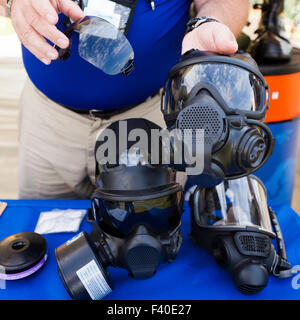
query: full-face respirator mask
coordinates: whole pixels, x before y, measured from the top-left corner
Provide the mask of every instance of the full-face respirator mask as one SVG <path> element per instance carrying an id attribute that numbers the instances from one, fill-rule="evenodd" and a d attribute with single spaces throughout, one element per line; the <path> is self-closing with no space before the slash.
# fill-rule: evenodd
<path id="1" fill-rule="evenodd" d="M 240 292 L 247 294 L 254 294 L 259 292 L 267 286 L 269 275 L 273 275 L 280 278 L 290 277 L 294 271 L 287 260 L 284 242 L 276 215 L 272 209 L 267 206 L 266 191 L 264 185 L 257 177 L 251 175 L 237 180 L 227 180 L 212 188 L 204 188 L 198 187 L 190 199 L 191 213 L 191 239 L 212 254 L 220 266 L 224 267 L 231 275 L 234 283 Z M 275 240 L 276 244 L 271 240 Z"/>
<path id="2" fill-rule="evenodd" d="M 73 299 L 101 299 L 111 292 L 113 288 L 112 281 L 108 273 L 108 267 L 120 267 L 128 270 L 130 276 L 136 279 L 145 279 L 153 276 L 160 264 L 174 260 L 180 248 L 182 240 L 180 232 L 181 216 L 183 209 L 183 191 L 181 186 L 175 182 L 174 171 L 167 166 L 163 165 L 153 166 L 142 162 L 146 155 L 141 152 L 132 154 L 121 151 L 120 161 L 115 165 L 99 163 L 97 154 L 106 139 L 99 137 L 95 149 L 95 155 L 97 162 L 97 188 L 92 196 L 93 228 L 90 234 L 83 232 L 56 249 L 56 256 L 59 274 L 66 289 Z M 138 127 L 146 130 L 159 127 L 147 120 L 141 119 L 128 119 L 127 123 L 128 129 Z M 107 127 L 117 133 L 118 129 L 118 121 Z"/>
<path id="3" fill-rule="evenodd" d="M 263 122 L 268 108 L 268 87 L 254 60 L 248 54 L 238 53 L 231 56 L 224 56 L 213 53 L 191 50 L 183 55 L 178 64 L 173 67 L 169 73 L 164 86 L 161 105 L 168 130 L 177 129 L 181 134 L 179 140 L 183 141 L 184 146 L 190 155 L 194 155 L 198 144 L 202 145 L 203 149 L 202 153 L 203 171 L 199 174 L 188 176 L 194 184 L 206 187 L 215 186 L 225 178 L 232 179 L 243 177 L 259 169 L 266 161 L 272 152 L 274 143 L 271 132 Z M 175 169 L 183 171 L 192 166 L 190 161 L 183 161 L 180 165 L 173 163 Z M 183 152 L 173 143 L 173 154 Z M 185 138 L 192 134 L 191 143 L 185 144 Z M 200 129 L 202 136 L 196 137 Z"/>

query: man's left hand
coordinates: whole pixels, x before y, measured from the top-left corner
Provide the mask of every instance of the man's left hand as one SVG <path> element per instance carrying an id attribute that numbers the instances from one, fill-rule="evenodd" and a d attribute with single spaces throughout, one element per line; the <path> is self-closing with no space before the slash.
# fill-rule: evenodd
<path id="1" fill-rule="evenodd" d="M 210 51 L 221 54 L 229 55 L 235 53 L 238 49 L 238 45 L 236 39 L 234 35 L 228 27 L 224 24 L 217 22 L 208 22 L 201 25 L 185 35 L 182 45 L 182 55 L 186 52 L 191 49 L 197 49 L 203 51 Z"/>

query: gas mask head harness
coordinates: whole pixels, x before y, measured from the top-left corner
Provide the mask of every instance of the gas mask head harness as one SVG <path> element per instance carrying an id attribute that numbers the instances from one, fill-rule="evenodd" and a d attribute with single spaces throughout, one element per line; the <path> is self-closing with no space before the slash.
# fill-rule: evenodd
<path id="1" fill-rule="evenodd" d="M 191 130 L 195 137 L 197 130 L 202 130 L 204 139 L 201 141 L 204 145 L 204 168 L 201 175 L 189 178 L 195 179 L 195 184 L 203 186 L 215 186 L 225 178 L 240 178 L 253 172 L 263 165 L 273 150 L 273 139 L 270 130 L 262 122 L 265 118 L 268 107 L 268 87 L 254 60 L 248 54 L 238 53 L 231 56 L 224 56 L 209 52 L 203 52 L 196 50 L 191 50 L 182 56 L 179 62 L 169 72 L 163 90 L 161 106 L 168 129 L 179 129 L 183 138 L 186 130 Z M 193 138 L 192 145 L 188 146 L 191 154 L 195 149 L 195 144 L 199 143 L 199 139 Z M 185 163 L 183 166 L 175 168 L 182 170 L 190 165 Z M 177 152 L 175 146 L 173 152 Z"/>
<path id="2" fill-rule="evenodd" d="M 133 148 L 125 154 L 122 150 L 118 164 L 102 164 L 97 161 L 97 188 L 92 196 L 93 229 L 90 235 L 84 232 L 57 249 L 56 254 L 60 276 L 69 294 L 76 299 L 100 299 L 107 295 L 112 289 L 112 283 L 108 274 L 107 266 L 126 268 L 134 279 L 145 279 L 153 276 L 158 266 L 165 262 L 171 262 L 176 256 L 183 241 L 180 232 L 181 216 L 183 209 L 183 191 L 181 186 L 175 182 L 174 171 L 167 166 L 159 165 L 154 166 L 144 163 L 147 152 Z M 160 128 L 146 119 L 128 119 L 127 124 L 128 128 Z M 104 142 L 100 135 L 95 148 L 95 155 L 97 160 L 97 153 Z M 90 284 L 85 283 L 82 274 L 91 272 Z M 107 128 L 118 131 L 118 122 L 112 124 Z M 128 144 L 128 149 L 132 148 Z"/>
<path id="3" fill-rule="evenodd" d="M 294 271 L 287 260 L 284 242 L 275 212 L 267 204 L 265 187 L 257 177 L 251 175 L 237 180 L 226 180 L 213 188 L 204 188 L 198 187 L 190 199 L 191 213 L 191 236 L 192 240 L 211 253 L 218 263 L 230 273 L 239 291 L 245 294 L 256 294 L 265 288 L 268 282 L 269 274 L 282 278 L 291 276 Z M 277 250 L 270 239 L 276 239 Z"/>

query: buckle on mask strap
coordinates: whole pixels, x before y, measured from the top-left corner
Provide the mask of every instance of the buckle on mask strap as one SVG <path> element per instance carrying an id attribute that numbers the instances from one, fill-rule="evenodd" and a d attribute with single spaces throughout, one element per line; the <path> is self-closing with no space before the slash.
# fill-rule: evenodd
<path id="1" fill-rule="evenodd" d="M 275 276 L 279 278 L 288 278 L 293 276 L 299 272 L 300 272 L 300 268 L 294 267 L 293 268 L 286 270 L 281 271 L 277 274 L 273 273 L 274 275 Z"/>

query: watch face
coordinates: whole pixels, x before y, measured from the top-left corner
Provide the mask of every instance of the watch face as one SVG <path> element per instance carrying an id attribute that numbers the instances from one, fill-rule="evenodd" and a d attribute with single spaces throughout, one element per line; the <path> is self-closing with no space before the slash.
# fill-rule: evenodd
<path id="1" fill-rule="evenodd" d="M 204 18 L 201 18 L 199 19 L 196 21 L 195 21 L 194 25 L 195 27 L 208 19 Z"/>
<path id="2" fill-rule="evenodd" d="M 197 27 L 202 23 L 208 19 L 205 17 L 194 17 L 196 18 L 192 18 L 187 24 L 187 28 L 186 32 L 189 32 L 193 30 Z"/>
<path id="3" fill-rule="evenodd" d="M 205 17 L 195 17 L 197 18 L 192 18 L 194 19 L 190 20 L 189 26 L 193 28 L 195 28 L 207 20 L 209 20 Z"/>
<path id="4" fill-rule="evenodd" d="M 194 18 L 190 20 L 190 24 L 193 25 L 197 23 L 198 22 L 200 22 L 206 19 L 207 18 L 199 17 L 198 18 Z"/>

